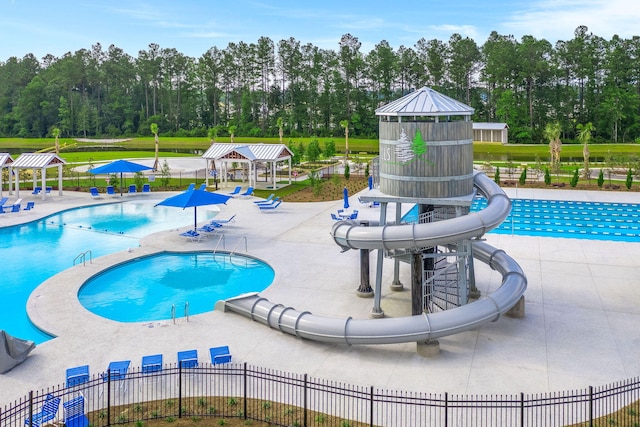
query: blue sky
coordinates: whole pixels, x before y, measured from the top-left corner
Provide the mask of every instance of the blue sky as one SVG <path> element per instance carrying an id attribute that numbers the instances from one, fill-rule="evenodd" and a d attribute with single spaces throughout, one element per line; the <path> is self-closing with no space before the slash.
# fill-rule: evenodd
<path id="1" fill-rule="evenodd" d="M 348 32 L 362 42 L 361 52 L 367 53 L 380 41 L 387 40 L 395 50 L 401 45 L 412 47 L 421 38 L 447 40 L 454 32 L 473 38 L 479 46 L 483 44 L 492 30 L 502 34 L 513 34 L 518 39 L 527 34 L 552 42 L 571 39 L 576 26 L 586 25 L 593 34 L 609 39 L 615 34 L 627 38 L 640 34 L 640 1 L 636 0 L 451 0 L 447 2 L 424 0 L 364 0 L 360 1 L 338 0 L 108 0 L 0 0 L 0 62 L 12 56 L 22 57 L 29 52 L 40 58 L 47 54 L 58 56 L 84 48 L 88 49 L 99 41 L 105 50 L 113 44 L 135 57 L 151 43 L 157 43 L 162 48 L 174 48 L 185 55 L 199 57 L 213 45 L 223 50 L 230 42 L 254 43 L 263 35 L 276 42 L 293 37 L 303 44 L 310 43 L 321 48 L 337 50 L 340 37 Z"/>

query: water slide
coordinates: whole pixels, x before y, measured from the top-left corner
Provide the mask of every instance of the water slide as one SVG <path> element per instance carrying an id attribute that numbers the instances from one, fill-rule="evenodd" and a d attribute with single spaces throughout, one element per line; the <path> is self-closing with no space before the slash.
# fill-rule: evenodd
<path id="1" fill-rule="evenodd" d="M 520 266 L 502 250 L 493 247 L 482 241 L 474 240 L 472 253 L 475 258 L 502 274 L 502 284 L 496 291 L 473 302 L 447 311 L 395 318 L 361 319 L 324 317 L 271 302 L 255 293 L 224 301 L 223 309 L 244 315 L 273 328 L 302 338 L 329 343 L 358 344 L 386 344 L 419 341 L 427 341 L 473 329 L 487 322 L 496 320 L 518 302 L 526 290 L 527 280 Z M 511 202 L 502 189 L 484 174 L 476 172 L 473 185 L 489 200 L 485 209 L 452 219 L 432 223 L 374 226 L 365 227 L 351 221 L 342 221 L 334 224 L 331 233 L 336 243 L 344 249 L 381 249 L 422 248 L 431 246 L 451 244 L 463 240 L 477 238 L 499 225 L 509 214 Z"/>

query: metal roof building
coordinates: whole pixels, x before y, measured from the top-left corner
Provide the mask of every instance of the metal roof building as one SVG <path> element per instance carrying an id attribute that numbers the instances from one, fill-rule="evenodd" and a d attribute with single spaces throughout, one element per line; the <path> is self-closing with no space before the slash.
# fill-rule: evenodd
<path id="1" fill-rule="evenodd" d="M 9 166 L 10 175 L 13 175 L 14 179 L 13 188 L 16 192 L 16 197 L 19 197 L 19 173 L 14 173 L 16 169 L 29 169 L 33 170 L 32 176 L 34 189 L 37 185 L 37 170 L 41 170 L 41 188 L 44 190 L 46 187 L 46 169 L 53 167 L 58 167 L 58 191 L 59 195 L 63 195 L 63 174 L 62 168 L 65 163 L 64 160 L 54 153 L 24 153 Z M 46 199 L 46 191 L 42 191 L 42 199 Z M 12 192 L 11 179 L 9 189 L 10 195 Z"/>
<path id="2" fill-rule="evenodd" d="M 383 106 L 376 109 L 376 116 L 398 117 L 398 121 L 402 121 L 401 117 L 436 117 L 436 123 L 439 117 L 448 116 L 464 116 L 468 119 L 474 112 L 474 109 L 465 104 L 438 92 L 428 87 L 423 87 Z"/>
<path id="3" fill-rule="evenodd" d="M 277 188 L 276 169 L 277 162 L 288 161 L 289 178 L 287 179 L 291 185 L 291 160 L 293 156 L 293 152 L 284 144 L 247 144 L 213 143 L 207 151 L 202 155 L 203 159 L 207 160 L 207 186 L 209 177 L 220 177 L 222 181 L 226 183 L 228 179 L 228 171 L 232 169 L 228 167 L 234 163 L 242 163 L 248 165 L 248 172 L 247 177 L 249 182 L 249 186 L 257 187 L 258 177 L 258 166 L 263 163 L 270 166 L 272 182 L 270 188 Z M 220 171 L 215 163 L 218 162 Z"/>
<path id="4" fill-rule="evenodd" d="M 508 132 L 509 126 L 505 123 L 474 122 L 473 127 L 474 141 L 481 142 L 499 142 L 503 144 L 508 144 Z"/>

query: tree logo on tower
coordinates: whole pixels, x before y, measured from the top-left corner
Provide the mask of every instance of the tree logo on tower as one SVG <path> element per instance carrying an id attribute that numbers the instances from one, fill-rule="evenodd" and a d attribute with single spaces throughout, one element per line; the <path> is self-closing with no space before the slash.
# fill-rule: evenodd
<path id="1" fill-rule="evenodd" d="M 416 129 L 416 133 L 412 141 L 409 140 L 404 129 L 403 128 L 395 148 L 396 161 L 402 165 L 405 165 L 416 160 L 422 160 L 428 162 L 425 157 L 428 147 L 422 137 L 419 129 Z"/>

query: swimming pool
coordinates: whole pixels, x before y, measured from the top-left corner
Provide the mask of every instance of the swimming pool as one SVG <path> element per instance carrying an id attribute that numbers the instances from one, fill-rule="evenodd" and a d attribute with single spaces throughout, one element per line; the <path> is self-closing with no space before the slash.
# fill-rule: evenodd
<path id="1" fill-rule="evenodd" d="M 192 214 L 177 215 L 176 208 L 154 207 L 158 200 L 116 203 L 80 208 L 64 211 L 30 223 L 0 228 L 0 256 L 5 267 L 2 272 L 0 307 L 0 328 L 17 337 L 32 340 L 38 344 L 52 338 L 35 327 L 30 321 L 26 312 L 26 305 L 30 294 L 38 285 L 53 275 L 73 266 L 74 259 L 78 254 L 90 250 L 93 258 L 138 246 L 140 238 L 152 233 L 192 224 L 193 218 Z M 207 209 L 198 210 L 198 218 L 204 219 L 213 217 L 215 213 Z"/>
<path id="2" fill-rule="evenodd" d="M 640 204 L 629 203 L 595 202 L 548 200 L 522 199 L 512 199 L 512 208 L 510 214 L 500 225 L 489 233 L 565 238 L 635 242 L 640 242 Z M 483 209 L 487 204 L 487 200 L 483 198 L 477 198 L 472 202 L 471 212 Z M 414 206 L 402 219 L 406 222 L 416 221 L 418 208 Z"/>
<path id="3" fill-rule="evenodd" d="M 193 252 L 189 253 L 161 253 L 137 259 L 115 266 L 88 280 L 81 288 L 79 294 L 80 303 L 91 312 L 110 319 L 123 322 L 153 321 L 171 319 L 175 308 L 175 317 L 185 317 L 185 310 L 190 315 L 211 311 L 218 300 L 225 299 L 245 293 L 262 291 L 271 284 L 274 278 L 274 271 L 270 266 L 259 260 L 247 256 L 205 252 Z"/>

